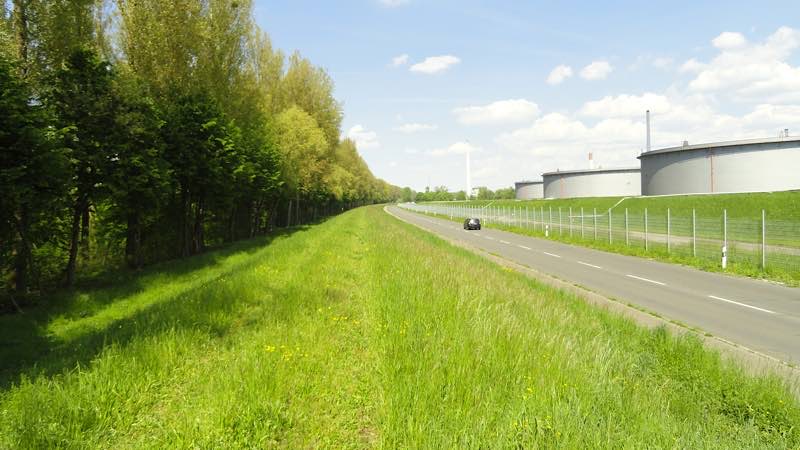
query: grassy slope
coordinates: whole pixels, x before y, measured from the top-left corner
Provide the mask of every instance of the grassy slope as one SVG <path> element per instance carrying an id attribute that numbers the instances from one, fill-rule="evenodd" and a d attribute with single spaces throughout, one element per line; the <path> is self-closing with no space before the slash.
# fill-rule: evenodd
<path id="1" fill-rule="evenodd" d="M 255 241 L 229 251 L 155 269 L 114 288 L 75 293 L 60 299 L 61 308 L 0 319 L 2 342 L 26 336 L 2 355 L 4 368 L 0 398 L 0 447 L 233 447 L 237 446 L 336 447 L 507 447 L 515 445 L 581 447 L 782 448 L 800 446 L 800 407 L 777 378 L 748 378 L 690 337 L 675 339 L 662 330 L 649 331 L 500 267 L 386 216 L 379 208 L 363 208 L 271 242 Z"/>
<path id="2" fill-rule="evenodd" d="M 692 208 L 696 209 L 697 217 L 717 218 L 722 216 L 722 211 L 727 208 L 729 218 L 761 220 L 761 210 L 765 209 L 770 219 L 800 222 L 800 191 L 788 191 L 786 192 L 707 195 L 687 195 L 663 197 L 636 197 L 626 199 L 614 209 L 614 213 L 618 213 L 627 207 L 631 213 L 640 214 L 646 207 L 651 215 L 666 216 L 666 211 L 669 207 L 673 216 L 691 217 Z M 582 206 L 588 215 L 594 207 L 601 213 L 618 203 L 623 197 L 596 197 L 586 198 L 519 201 L 509 200 L 499 200 L 492 202 L 492 206 L 542 208 L 546 210 L 550 207 L 567 209 L 571 206 L 576 215 Z M 487 204 L 491 201 L 471 201 L 472 206 L 482 206 Z"/>

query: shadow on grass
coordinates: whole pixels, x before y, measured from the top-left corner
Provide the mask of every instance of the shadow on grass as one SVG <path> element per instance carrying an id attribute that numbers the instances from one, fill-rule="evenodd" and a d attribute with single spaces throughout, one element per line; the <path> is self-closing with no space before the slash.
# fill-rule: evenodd
<path id="1" fill-rule="evenodd" d="M 146 290 L 148 279 L 157 277 L 176 278 L 187 276 L 196 271 L 219 266 L 226 258 L 240 253 L 253 254 L 276 239 L 307 230 L 309 225 L 286 229 L 281 229 L 271 235 L 238 242 L 219 249 L 185 259 L 158 263 L 139 272 L 127 271 L 111 274 L 77 288 L 54 293 L 36 307 L 27 309 L 25 313 L 0 316 L 0 391 L 6 391 L 23 376 L 31 377 L 39 375 L 51 376 L 80 365 L 85 366 L 109 345 L 125 345 L 134 337 L 151 336 L 169 329 L 199 328 L 214 335 L 224 335 L 228 325 L 211 320 L 215 313 L 233 306 L 236 302 L 205 298 L 202 293 L 207 283 L 187 289 L 182 289 L 170 296 L 121 319 L 111 320 L 100 329 L 91 330 L 65 342 L 47 333 L 48 326 L 55 316 L 63 316 L 75 320 L 89 316 L 116 302 Z M 229 276 L 263 261 L 248 258 L 226 270 L 213 275 L 212 279 Z M 81 303 L 81 297 L 92 296 L 92 303 L 87 309 Z M 185 300 L 197 297 L 202 303 Z M 277 298 L 284 294 L 278 292 L 271 292 Z"/>

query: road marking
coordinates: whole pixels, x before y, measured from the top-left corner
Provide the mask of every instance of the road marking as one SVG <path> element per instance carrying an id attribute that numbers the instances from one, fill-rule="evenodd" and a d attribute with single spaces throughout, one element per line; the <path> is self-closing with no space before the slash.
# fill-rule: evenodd
<path id="1" fill-rule="evenodd" d="M 490 240 L 494 240 L 494 238 L 489 236 L 483 236 L 487 239 Z"/>
<path id="2" fill-rule="evenodd" d="M 531 250 L 531 248 L 521 245 L 516 245 L 520 248 L 527 250 Z"/>
<path id="3" fill-rule="evenodd" d="M 505 241 L 503 240 L 499 240 L 499 242 L 505 244 L 510 245 L 510 242 Z"/>
<path id="4" fill-rule="evenodd" d="M 560 258 L 562 257 L 559 255 L 547 252 L 542 252 L 545 254 L 553 257 Z"/>
<path id="5" fill-rule="evenodd" d="M 599 269 L 603 269 L 601 268 L 603 267 L 592 264 L 580 261 L 576 261 L 580 264 L 594 268 Z"/>
<path id="6" fill-rule="evenodd" d="M 643 281 L 663 286 L 666 286 L 666 283 L 661 282 L 640 277 L 633 275 L 628 274 L 625 276 L 632 278 Z"/>
<path id="7" fill-rule="evenodd" d="M 775 312 L 770 310 L 765 309 L 742 303 L 734 301 L 712 295 L 708 295 L 708 297 L 717 300 L 734 304 L 744 307 L 745 307 L 757 310 L 767 313 L 771 314 L 775 314 Z"/>

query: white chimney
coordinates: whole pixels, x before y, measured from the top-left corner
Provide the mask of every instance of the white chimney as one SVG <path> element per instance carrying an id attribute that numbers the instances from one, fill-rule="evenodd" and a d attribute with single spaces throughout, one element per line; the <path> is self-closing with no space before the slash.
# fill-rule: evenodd
<path id="1" fill-rule="evenodd" d="M 589 168 L 590 170 L 594 169 L 593 153 L 591 152 L 588 153 Z"/>

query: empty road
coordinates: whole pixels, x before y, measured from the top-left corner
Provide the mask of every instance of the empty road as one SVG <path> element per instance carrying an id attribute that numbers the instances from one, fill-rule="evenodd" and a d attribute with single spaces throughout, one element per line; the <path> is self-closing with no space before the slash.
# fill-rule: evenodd
<path id="1" fill-rule="evenodd" d="M 687 267 L 605 252 L 497 230 L 465 231 L 459 223 L 411 212 L 391 205 L 389 211 L 400 218 L 448 239 L 460 241 L 536 270 L 579 285 L 606 296 L 641 307 L 667 318 L 702 329 L 716 336 L 787 362 L 800 363 L 800 289 L 786 287 L 768 282 L 700 271 Z"/>

